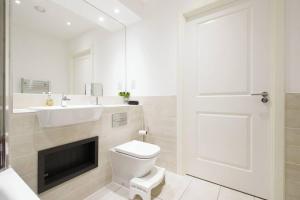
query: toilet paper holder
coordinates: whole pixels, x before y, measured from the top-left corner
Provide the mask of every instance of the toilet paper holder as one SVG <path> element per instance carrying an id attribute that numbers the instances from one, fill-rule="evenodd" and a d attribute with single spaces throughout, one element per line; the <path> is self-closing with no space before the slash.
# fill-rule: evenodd
<path id="1" fill-rule="evenodd" d="M 143 142 L 145 142 L 145 138 L 148 133 L 148 130 L 139 130 L 138 134 L 141 136 L 142 136 L 143 140 Z"/>

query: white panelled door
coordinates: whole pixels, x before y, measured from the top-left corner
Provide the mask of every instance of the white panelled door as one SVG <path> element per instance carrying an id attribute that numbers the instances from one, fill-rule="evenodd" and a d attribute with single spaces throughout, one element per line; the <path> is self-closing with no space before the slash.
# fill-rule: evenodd
<path id="1" fill-rule="evenodd" d="M 74 60 L 73 75 L 73 93 L 76 94 L 85 95 L 87 91 L 86 90 L 86 84 L 91 84 L 93 73 L 93 67 L 91 62 L 91 58 L 90 54 L 86 55 L 85 55 L 78 57 L 77 56 Z"/>
<path id="2" fill-rule="evenodd" d="M 241 1 L 209 14 L 187 22 L 185 28 L 185 45 L 183 77 L 183 125 L 185 144 L 184 149 L 186 173 L 210 181 L 247 193 L 264 198 L 269 198 L 270 190 L 270 147 L 269 143 L 270 103 L 262 102 L 262 96 L 252 94 L 270 91 L 270 34 L 269 30 L 270 22 L 269 0 L 253 0 Z"/>

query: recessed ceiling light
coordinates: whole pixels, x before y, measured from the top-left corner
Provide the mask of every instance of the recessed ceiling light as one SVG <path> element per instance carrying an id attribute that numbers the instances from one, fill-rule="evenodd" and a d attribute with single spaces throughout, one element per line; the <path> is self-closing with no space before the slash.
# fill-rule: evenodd
<path id="1" fill-rule="evenodd" d="M 66 22 L 66 23 L 67 26 L 71 26 L 72 25 L 71 22 Z"/>
<path id="2" fill-rule="evenodd" d="M 20 3 L 21 5 L 21 1 L 19 0 L 15 0 L 15 3 L 19 5 Z"/>
<path id="3" fill-rule="evenodd" d="M 215 22 L 215 20 L 210 20 L 206 22 L 203 23 L 205 24 L 209 24 Z"/>
<path id="4" fill-rule="evenodd" d="M 120 14 L 120 10 L 118 9 L 114 9 L 114 13 L 118 14 L 119 12 Z"/>
<path id="5" fill-rule="evenodd" d="M 34 6 L 34 9 L 39 12 L 41 13 L 45 13 L 46 11 L 46 9 L 44 7 L 40 6 L 36 5 L 38 6 Z"/>
<path id="6" fill-rule="evenodd" d="M 102 17 L 100 17 L 98 18 L 100 22 L 103 22 L 104 20 L 104 18 Z"/>

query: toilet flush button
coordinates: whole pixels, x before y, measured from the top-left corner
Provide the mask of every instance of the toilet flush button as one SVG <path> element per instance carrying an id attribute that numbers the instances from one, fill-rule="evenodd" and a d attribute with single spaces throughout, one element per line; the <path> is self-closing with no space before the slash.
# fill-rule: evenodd
<path id="1" fill-rule="evenodd" d="M 116 114 L 112 114 L 112 126 L 113 128 L 127 125 L 127 113 L 114 113 Z"/>

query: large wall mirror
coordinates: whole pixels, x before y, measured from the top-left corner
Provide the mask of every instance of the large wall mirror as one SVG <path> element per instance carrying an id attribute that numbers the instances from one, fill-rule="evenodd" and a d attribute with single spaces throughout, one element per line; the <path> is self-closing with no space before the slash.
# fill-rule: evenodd
<path id="1" fill-rule="evenodd" d="M 19 2 L 14 0 L 10 5 L 10 30 L 11 34 L 10 43 L 10 52 L 13 82 L 13 93 L 33 93 L 38 94 L 51 92 L 60 94 L 89 95 L 94 83 L 103 86 L 103 96 L 116 96 L 120 90 L 124 90 L 126 78 L 125 55 L 125 27 L 116 20 L 86 0 L 25 0 Z"/>

